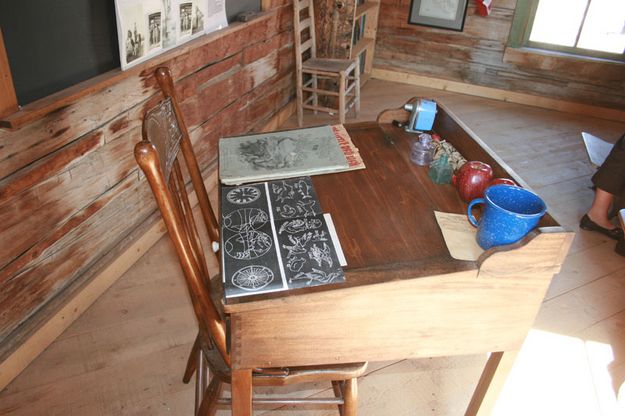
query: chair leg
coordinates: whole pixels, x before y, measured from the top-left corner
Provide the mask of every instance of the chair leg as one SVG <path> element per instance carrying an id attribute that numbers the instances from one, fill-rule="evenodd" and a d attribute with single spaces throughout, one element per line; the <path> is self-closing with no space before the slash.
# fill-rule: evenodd
<path id="1" fill-rule="evenodd" d="M 336 398 L 343 398 L 343 386 L 344 382 L 342 381 L 334 381 L 333 379 L 332 384 L 334 393 Z M 338 406 L 339 411 L 339 415 L 342 416 L 344 415 L 344 411 L 343 406 L 344 405 L 340 404 Z"/>
<path id="2" fill-rule="evenodd" d="M 344 385 L 343 392 L 344 401 L 343 414 L 342 416 L 357 416 L 357 378 L 346 380 Z"/>
<path id="3" fill-rule="evenodd" d="M 303 126 L 303 74 L 301 68 L 298 68 L 296 72 L 296 90 L 297 110 L 297 114 L 298 126 L 301 127 Z"/>
<path id="4" fill-rule="evenodd" d="M 204 394 L 198 411 L 195 416 L 214 416 L 216 412 L 217 408 L 217 399 L 220 397 L 223 384 L 214 376 L 210 382 Z"/>
<path id="5" fill-rule="evenodd" d="M 206 361 L 201 347 L 197 355 L 196 374 L 196 381 L 195 404 L 195 415 L 199 414 L 200 405 L 206 389 L 208 378 L 208 369 Z"/>
<path id="6" fill-rule="evenodd" d="M 360 109 L 360 61 L 358 58 L 356 61 L 356 66 L 354 70 L 354 75 L 355 79 L 354 82 L 356 82 L 355 89 L 355 101 L 354 105 L 355 111 L 355 116 L 357 117 L 359 113 Z"/>
<path id="7" fill-rule="evenodd" d="M 346 74 L 341 73 L 339 79 L 339 120 L 341 124 L 345 124 L 345 113 L 346 99 L 345 95 L 346 85 Z"/>
<path id="8" fill-rule="evenodd" d="M 313 81 L 312 82 L 312 87 L 315 91 L 313 93 L 313 106 L 318 107 L 319 100 L 317 91 L 318 87 L 318 76 L 313 74 L 312 77 Z M 318 114 L 318 111 L 315 107 L 314 111 L 314 115 Z"/>
<path id="9" fill-rule="evenodd" d="M 199 334 L 197 335 L 191 351 L 188 358 L 185 371 L 183 378 L 183 383 L 188 384 L 192 376 L 196 369 L 197 361 L 197 355 L 199 351 Z"/>

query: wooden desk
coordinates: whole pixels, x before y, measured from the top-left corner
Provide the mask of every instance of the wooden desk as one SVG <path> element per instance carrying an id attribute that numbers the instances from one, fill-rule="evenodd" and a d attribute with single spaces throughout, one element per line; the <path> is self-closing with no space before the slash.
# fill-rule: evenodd
<path id="1" fill-rule="evenodd" d="M 256 367 L 293 366 L 362 361 L 373 361 L 492 352 L 465 414 L 489 414 L 514 358 L 534 320 L 553 275 L 559 271 L 574 235 L 564 231 L 549 214 L 541 220 L 540 229 L 515 246 L 487 251 L 477 262 L 453 260 L 449 255 L 432 210 L 461 213 L 467 208 L 450 185 L 434 185 L 427 176 L 427 169 L 412 165 L 409 160 L 409 142 L 414 137 L 391 125 L 392 119 L 407 117 L 407 112 L 399 110 L 381 114 L 377 123 L 352 124 L 346 127 L 368 166 L 366 170 L 314 177 L 313 181 L 324 211 L 331 214 L 348 261 L 346 283 L 235 299 L 224 306 L 231 319 L 233 415 L 251 415 L 251 370 Z M 434 129 L 457 148 L 467 159 L 484 161 L 492 166 L 496 177 L 511 177 L 519 183 L 524 183 L 453 115 L 440 104 Z"/>

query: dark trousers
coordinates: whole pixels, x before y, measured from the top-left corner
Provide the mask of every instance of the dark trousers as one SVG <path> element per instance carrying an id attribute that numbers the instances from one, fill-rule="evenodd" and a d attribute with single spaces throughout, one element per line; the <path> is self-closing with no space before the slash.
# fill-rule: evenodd
<path id="1" fill-rule="evenodd" d="M 615 144 L 613 148 L 603 164 L 593 176 L 592 181 L 596 187 L 616 196 L 625 196 L 625 134 Z"/>

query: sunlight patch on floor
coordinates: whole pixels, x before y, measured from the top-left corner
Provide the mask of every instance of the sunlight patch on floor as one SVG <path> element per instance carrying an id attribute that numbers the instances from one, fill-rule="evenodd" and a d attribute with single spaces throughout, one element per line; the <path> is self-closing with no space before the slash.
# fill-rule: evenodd
<path id="1" fill-rule="evenodd" d="M 531 330 L 521 350 L 495 407 L 494 415 L 499 416 L 534 415 L 577 415 L 581 416 L 602 415 L 625 415 L 625 389 L 623 385 L 615 386 L 609 370 L 614 358 L 612 348 L 609 344 L 538 330 Z"/>

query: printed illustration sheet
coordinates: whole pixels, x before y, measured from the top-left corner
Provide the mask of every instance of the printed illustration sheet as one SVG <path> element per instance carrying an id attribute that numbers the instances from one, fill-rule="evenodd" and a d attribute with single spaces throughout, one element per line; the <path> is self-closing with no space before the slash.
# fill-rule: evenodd
<path id="1" fill-rule="evenodd" d="M 344 261 L 329 215 L 324 216 L 309 177 L 304 177 L 253 184 L 236 187 L 222 187 L 221 205 L 222 273 L 226 298 L 334 283 L 343 282 L 345 278 L 341 265 Z"/>
<path id="2" fill-rule="evenodd" d="M 265 133 L 219 139 L 220 180 L 223 184 L 231 185 L 308 175 L 330 173 L 365 168 L 364 164 L 344 127 L 337 125 Z"/>

